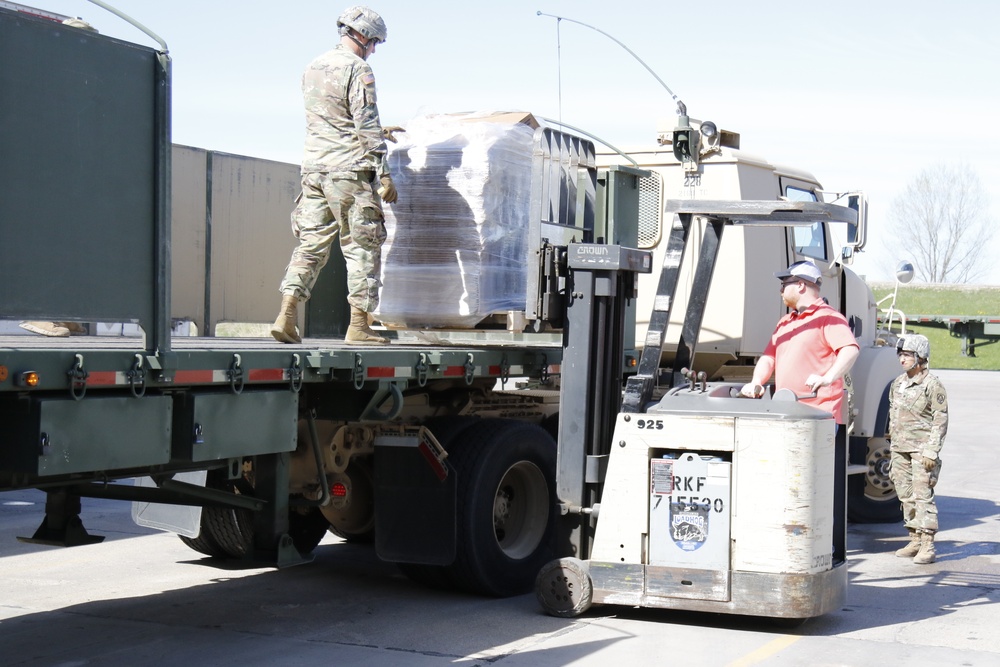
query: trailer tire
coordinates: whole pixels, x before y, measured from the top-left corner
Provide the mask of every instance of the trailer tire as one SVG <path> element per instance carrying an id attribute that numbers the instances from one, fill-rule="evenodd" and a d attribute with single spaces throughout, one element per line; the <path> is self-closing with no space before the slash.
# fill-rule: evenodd
<path id="1" fill-rule="evenodd" d="M 201 528 L 198 536 L 192 538 L 186 536 L 178 535 L 182 542 L 190 548 L 198 552 L 213 558 L 227 558 L 229 554 L 217 544 L 208 536 L 203 528 Z"/>
<path id="2" fill-rule="evenodd" d="M 218 544 L 223 551 L 230 557 L 238 559 L 243 557 L 252 549 L 254 538 L 254 519 L 253 512 L 249 510 L 218 507 L 204 507 L 202 515 L 202 531 L 207 533 L 209 538 Z"/>
<path id="3" fill-rule="evenodd" d="M 502 597 L 530 592 L 540 568 L 553 558 L 553 538 L 556 520 L 555 469 L 556 463 L 556 446 L 551 436 L 539 426 L 531 423 L 499 419 L 484 419 L 463 430 L 453 441 L 448 457 L 458 476 L 457 540 L 458 548 L 455 562 L 447 568 L 450 579 L 459 588 L 468 592 Z"/>
<path id="4" fill-rule="evenodd" d="M 253 537 L 253 515 L 247 510 L 236 510 L 229 508 L 207 506 L 202 508 L 199 534 L 196 538 L 179 537 L 191 549 L 214 558 L 240 558 L 252 547 Z M 245 479 L 229 480 L 221 470 L 211 470 L 206 483 L 207 488 L 252 495 L 252 485 Z M 243 517 L 237 517 L 237 512 L 243 512 Z"/>
<path id="5" fill-rule="evenodd" d="M 185 544 L 194 550 L 214 558 L 242 558 L 251 550 L 255 534 L 252 513 L 248 510 L 207 507 L 203 509 L 201 533 L 196 538 L 180 537 Z M 303 555 L 311 553 L 326 535 L 329 524 L 320 512 L 316 508 L 311 508 L 306 515 L 291 509 L 289 513 L 289 527 L 288 532 L 296 549 Z"/>
<path id="6" fill-rule="evenodd" d="M 856 523 L 894 523 L 902 521 L 902 512 L 899 500 L 888 474 L 889 454 L 889 442 L 884 438 L 869 438 L 867 442 L 866 463 L 868 470 L 865 474 L 856 474 L 848 476 L 848 489 L 847 514 L 850 521 Z"/>

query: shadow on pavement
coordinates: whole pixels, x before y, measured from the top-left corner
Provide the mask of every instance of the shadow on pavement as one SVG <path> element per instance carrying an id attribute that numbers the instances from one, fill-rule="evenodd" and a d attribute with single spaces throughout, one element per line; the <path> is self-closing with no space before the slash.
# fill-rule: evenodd
<path id="1" fill-rule="evenodd" d="M 532 594 L 500 600 L 426 589 L 406 579 L 394 565 L 378 562 L 371 547 L 337 543 L 320 545 L 312 565 L 232 576 L 241 563 L 203 558 L 189 562 L 218 569 L 211 583 L 125 599 L 95 600 L 51 611 L 12 617 L 0 622 L 0 643 L 4 648 L 4 664 L 121 664 L 121 660 L 151 665 L 207 664 L 268 665 L 316 664 L 421 666 L 454 664 L 459 658 L 466 667 L 484 666 L 520 647 L 530 647 L 541 635 L 550 635 L 580 622 L 544 616 Z M 540 654 L 560 653 L 544 660 L 542 664 L 566 664 L 627 637 L 623 634 L 607 640 L 575 642 L 570 646 L 540 650 Z M 53 628 L 59 627 L 59 641 L 53 641 Z"/>

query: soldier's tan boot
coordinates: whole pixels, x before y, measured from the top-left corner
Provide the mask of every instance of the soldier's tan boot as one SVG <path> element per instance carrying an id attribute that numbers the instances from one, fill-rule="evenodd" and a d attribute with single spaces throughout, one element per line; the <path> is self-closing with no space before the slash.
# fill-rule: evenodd
<path id="1" fill-rule="evenodd" d="M 32 321 L 20 322 L 20 327 L 33 333 L 51 337 L 68 337 L 70 334 L 70 330 L 59 323 L 52 322 Z"/>
<path id="2" fill-rule="evenodd" d="M 919 551 L 913 559 L 914 564 L 930 564 L 936 561 L 936 553 L 934 543 L 934 532 L 924 532 L 920 534 L 920 544 Z"/>
<path id="3" fill-rule="evenodd" d="M 371 328 L 369 323 L 368 314 L 352 305 L 350 323 L 344 339 L 346 342 L 368 344 L 387 344 L 389 340 L 376 334 Z"/>
<path id="4" fill-rule="evenodd" d="M 287 343 L 301 343 L 301 338 L 296 329 L 298 297 L 295 295 L 284 295 L 281 304 L 278 316 L 270 331 L 272 336 L 280 342 Z"/>
<path id="5" fill-rule="evenodd" d="M 908 529 L 909 533 L 909 541 L 907 545 L 895 551 L 895 555 L 899 557 L 913 558 L 918 553 L 921 543 L 920 534 L 914 529 Z"/>

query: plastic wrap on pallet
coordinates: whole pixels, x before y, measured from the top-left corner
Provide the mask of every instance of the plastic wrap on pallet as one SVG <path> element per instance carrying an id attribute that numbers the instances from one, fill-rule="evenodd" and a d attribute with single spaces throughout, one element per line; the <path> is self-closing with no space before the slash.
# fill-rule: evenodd
<path id="1" fill-rule="evenodd" d="M 382 252 L 381 302 L 375 316 L 387 325 L 411 328 L 471 328 L 491 314 L 525 310 L 527 258 L 532 167 L 533 128 L 523 124 L 460 120 L 453 116 L 425 116 L 409 122 L 397 145 L 390 144 L 389 164 L 399 195 L 398 203 L 384 207 L 388 237 Z"/>

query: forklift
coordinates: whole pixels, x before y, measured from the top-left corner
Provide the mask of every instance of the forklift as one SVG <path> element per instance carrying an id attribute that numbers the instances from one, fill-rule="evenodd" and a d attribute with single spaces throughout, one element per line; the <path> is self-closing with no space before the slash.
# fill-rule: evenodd
<path id="1" fill-rule="evenodd" d="M 637 262 L 631 251 L 610 253 L 619 261 L 594 262 L 594 250 L 576 253 L 570 245 L 568 263 L 571 281 L 565 334 L 557 466 L 557 487 L 563 524 L 564 556 L 545 565 L 536 577 L 535 594 L 544 610 L 555 617 L 575 617 L 595 603 L 748 615 L 798 622 L 836 610 L 846 599 L 846 504 L 847 450 L 844 429 L 838 435 L 833 415 L 799 402 L 800 397 L 784 389 L 757 401 L 739 397 L 740 383 L 710 381 L 690 370 L 723 231 L 730 225 L 810 225 L 820 220 L 857 225 L 856 208 L 815 202 L 678 200 L 668 203 L 667 212 L 675 215 L 649 328 L 635 374 L 628 377 L 623 391 L 608 380 L 621 370 L 624 313 Z M 661 355 L 677 292 L 682 262 L 695 227 L 701 242 L 673 368 L 660 368 Z"/>

